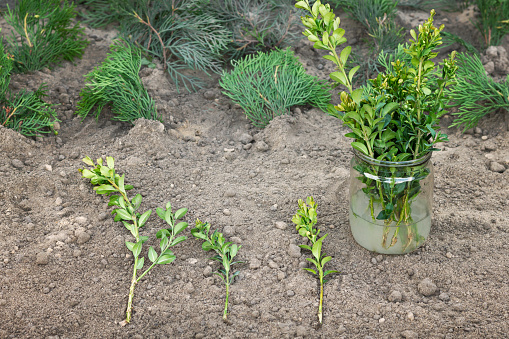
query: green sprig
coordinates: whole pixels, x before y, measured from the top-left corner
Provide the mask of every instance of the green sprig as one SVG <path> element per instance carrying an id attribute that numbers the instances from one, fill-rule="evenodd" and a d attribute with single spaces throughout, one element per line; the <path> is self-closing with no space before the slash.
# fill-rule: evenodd
<path id="1" fill-rule="evenodd" d="M 296 229 L 301 236 L 307 238 L 311 245 L 298 245 L 302 248 L 311 252 L 314 258 L 306 258 L 306 260 L 312 263 L 316 268 L 316 270 L 309 268 L 302 268 L 305 270 L 315 275 L 319 278 L 320 288 L 320 294 L 318 314 L 319 323 L 322 324 L 323 287 L 326 282 L 323 278 L 329 274 L 338 273 L 338 271 L 330 270 L 324 271 L 324 266 L 333 258 L 322 253 L 322 245 L 323 241 L 327 236 L 327 234 L 319 238 L 320 230 L 315 227 L 317 220 L 317 205 L 314 201 L 313 197 L 308 197 L 305 202 L 300 199 L 298 201 L 299 209 L 292 220 L 296 225 Z"/>
<path id="2" fill-rule="evenodd" d="M 14 55 L 14 71 L 19 72 L 25 72 L 39 70 L 45 67 L 49 67 L 53 64 L 59 64 L 64 60 L 72 60 L 83 55 L 88 42 L 85 38 L 84 30 L 78 22 L 73 23 L 77 13 L 74 4 L 67 1 L 53 0 L 20 0 L 12 10 L 8 7 L 5 17 L 6 21 L 12 26 L 14 30 L 8 39 L 9 45 L 9 51 Z M 17 37 L 22 38 L 18 44 Z"/>
<path id="3" fill-rule="evenodd" d="M 211 225 L 207 222 L 201 222 L 200 220 L 196 220 L 196 227 L 191 230 L 191 234 L 195 237 L 204 241 L 202 244 L 202 249 L 206 251 L 212 250 L 216 252 L 216 255 L 210 259 L 220 262 L 223 267 L 213 274 L 215 274 L 219 276 L 226 286 L 226 297 L 223 315 L 223 320 L 227 321 L 229 294 L 229 288 L 235 277 L 241 272 L 237 271 L 230 274 L 233 264 L 242 263 L 241 261 L 232 261 L 242 246 L 226 241 L 222 233 L 215 231 L 211 234 L 209 234 Z"/>
<path id="4" fill-rule="evenodd" d="M 86 76 L 86 85 L 82 90 L 80 94 L 81 98 L 77 105 L 78 108 L 76 114 L 84 118 L 93 110 L 96 118 L 98 118 L 102 110 L 106 105 L 110 104 L 114 115 L 113 120 L 132 122 L 138 118 L 142 118 L 156 120 L 161 120 L 157 113 L 154 101 L 150 96 L 144 86 L 139 75 L 142 62 L 142 54 L 140 49 L 123 39 L 120 39 L 113 42 L 110 48 L 110 52 L 105 61 Z"/>
<path id="5" fill-rule="evenodd" d="M 131 190 L 134 186 L 125 184 L 125 175 L 121 176 L 115 172 L 113 157 L 107 157 L 105 166 L 102 159 L 98 159 L 96 164 L 88 156 L 83 159 L 84 164 L 94 167 L 90 169 L 79 169 L 83 177 L 89 179 L 94 186 L 94 190 L 98 194 L 103 194 L 111 196 L 108 205 L 118 207 L 111 212 L 114 216 L 114 221 L 122 221 L 123 225 L 130 231 L 135 240 L 134 242 L 125 241 L 126 247 L 132 252 L 134 259 L 133 271 L 125 320 L 122 325 L 126 325 L 131 321 L 134 292 L 136 284 L 156 265 L 168 264 L 177 259 L 170 248 L 187 239 L 186 236 L 176 236 L 187 228 L 188 224 L 184 222 L 176 222 L 187 214 L 187 208 L 182 208 L 173 213 L 171 203 L 167 203 L 165 208 L 157 208 L 156 212 L 159 217 L 168 224 L 170 228 L 158 230 L 156 236 L 160 241 L 160 253 L 151 246 L 148 250 L 148 258 L 151 264 L 144 272 L 138 275 L 138 270 L 144 269 L 145 257 L 141 256 L 142 248 L 148 237 L 140 235 L 140 230 L 147 222 L 153 210 L 148 210 L 142 214 L 138 212 L 142 199 L 141 194 L 136 194 L 131 200 L 127 196 L 127 191 Z"/>

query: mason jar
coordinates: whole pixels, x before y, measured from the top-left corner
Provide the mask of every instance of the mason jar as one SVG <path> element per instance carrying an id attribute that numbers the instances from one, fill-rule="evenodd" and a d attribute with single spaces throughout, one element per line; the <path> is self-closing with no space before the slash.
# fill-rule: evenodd
<path id="1" fill-rule="evenodd" d="M 350 186 L 349 195 L 350 201 L 349 218 L 352 235 L 358 244 L 370 251 L 385 254 L 401 254 L 413 251 L 422 245 L 426 240 L 430 232 L 431 226 L 433 182 L 433 169 L 431 161 L 432 151 L 418 159 L 400 162 L 378 161 L 354 149 L 354 155 L 351 161 L 350 174 Z"/>

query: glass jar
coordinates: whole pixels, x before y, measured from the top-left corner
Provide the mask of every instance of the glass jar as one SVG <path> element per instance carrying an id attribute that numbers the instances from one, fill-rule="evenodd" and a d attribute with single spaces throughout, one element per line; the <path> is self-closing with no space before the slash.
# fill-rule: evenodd
<path id="1" fill-rule="evenodd" d="M 401 162 L 380 161 L 369 157 L 354 149 L 354 155 L 351 161 L 350 176 L 350 188 L 349 192 L 350 204 L 349 214 L 352 235 L 359 245 L 371 251 L 384 254 L 401 254 L 410 252 L 421 246 L 427 238 L 430 232 L 431 225 L 433 182 L 433 168 L 430 160 L 432 152 L 419 159 Z"/>

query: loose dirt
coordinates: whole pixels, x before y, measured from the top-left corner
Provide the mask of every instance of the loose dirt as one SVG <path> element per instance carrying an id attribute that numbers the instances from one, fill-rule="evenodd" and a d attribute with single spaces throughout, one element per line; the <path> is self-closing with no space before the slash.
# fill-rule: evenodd
<path id="1" fill-rule="evenodd" d="M 348 220 L 348 189 L 351 148 L 340 121 L 310 107 L 296 107 L 290 115 L 276 118 L 263 130 L 252 127 L 240 108 L 221 93 L 217 75 L 209 80 L 209 87 L 193 94 L 178 92 L 161 68 L 141 70 L 143 80 L 155 100 L 165 123 L 140 120 L 133 125 L 110 121 L 111 114 L 105 111 L 96 122 L 91 116 L 83 121 L 73 115 L 86 74 L 103 60 L 115 35 L 115 30 L 85 29 L 91 43 L 82 59 L 51 70 L 12 76 L 11 89 L 35 89 L 44 81 L 50 88 L 49 102 L 58 103 L 59 135 L 30 140 L 0 126 L 0 338 L 421 338 L 505 338 L 509 332 L 509 188 L 509 140 L 503 113 L 485 117 L 477 129 L 463 135 L 459 129 L 446 129 L 452 120 L 447 116 L 442 123 L 450 138 L 432 158 L 435 170 L 434 211 L 431 234 L 425 246 L 413 253 L 401 256 L 376 255 L 359 247 L 351 236 Z M 231 289 L 229 323 L 223 323 L 224 284 L 210 272 L 219 268 L 193 237 L 175 247 L 176 262 L 155 268 L 135 289 L 133 322 L 123 328 L 118 324 L 124 319 L 133 260 L 123 242 L 131 239 L 129 232 L 112 218 L 106 197 L 96 195 L 88 182 L 80 177 L 81 159 L 87 155 L 95 158 L 113 155 L 118 169 L 143 197 L 142 210 L 154 209 L 170 200 L 175 208 L 188 207 L 187 221 L 192 225 L 197 218 L 207 221 L 239 245 L 240 274 Z M 295 245 L 303 243 L 290 220 L 297 208 L 297 200 L 312 195 L 318 203 L 319 226 L 328 236 L 323 250 L 334 257 L 328 268 L 342 271 L 325 285 L 324 326 L 317 325 L 318 287 L 316 279 L 302 269 L 308 254 L 296 250 Z M 326 79 L 330 68 L 304 39 L 294 49 L 309 72 Z M 471 29 L 469 21 L 459 22 L 459 13 L 439 14 L 438 23 Z M 153 214 L 143 231 L 155 246 L 155 233 L 165 225 Z M 352 41 L 365 39 L 358 24 L 343 19 Z M 10 31 L 2 20 L 2 35 Z"/>

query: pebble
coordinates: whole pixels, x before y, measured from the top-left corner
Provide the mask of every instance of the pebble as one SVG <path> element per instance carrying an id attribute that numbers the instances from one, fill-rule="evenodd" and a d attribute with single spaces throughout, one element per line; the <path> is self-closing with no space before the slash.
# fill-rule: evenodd
<path id="1" fill-rule="evenodd" d="M 418 339 L 418 334 L 415 332 L 411 330 L 404 330 L 406 331 L 402 331 L 401 334 L 402 337 L 408 339 Z"/>
<path id="2" fill-rule="evenodd" d="M 206 266 L 203 271 L 203 275 L 206 277 L 208 277 L 212 276 L 212 268 L 210 266 Z"/>
<path id="3" fill-rule="evenodd" d="M 184 291 L 189 294 L 193 293 L 195 290 L 195 289 L 192 283 L 190 282 L 186 284 L 184 288 Z"/>
<path id="4" fill-rule="evenodd" d="M 506 170 L 505 169 L 504 165 L 494 161 L 490 163 L 490 170 L 494 172 L 502 173 Z"/>
<path id="5" fill-rule="evenodd" d="M 236 196 L 236 192 L 232 190 L 228 190 L 230 191 L 226 191 L 224 195 L 226 197 L 234 197 Z"/>
<path id="6" fill-rule="evenodd" d="M 57 197 L 55 201 L 55 205 L 58 206 L 60 206 L 62 203 L 62 199 L 59 197 Z"/>
<path id="7" fill-rule="evenodd" d="M 389 301 L 394 302 L 401 302 L 402 300 L 402 293 L 399 291 L 395 290 L 391 292 L 388 298 Z"/>
<path id="8" fill-rule="evenodd" d="M 207 90 L 203 95 L 205 99 L 210 100 L 214 100 L 216 97 L 216 93 L 212 90 Z"/>
<path id="9" fill-rule="evenodd" d="M 227 236 L 233 236 L 235 233 L 235 228 L 232 226 L 225 226 L 223 229 L 223 234 Z M 225 212 L 225 215 L 229 215 L 231 214 L 226 214 Z"/>
<path id="10" fill-rule="evenodd" d="M 252 269 L 257 269 L 261 267 L 261 263 L 259 259 L 254 258 L 250 260 L 249 268 Z"/>
<path id="11" fill-rule="evenodd" d="M 253 137 L 249 134 L 248 133 L 244 133 L 239 136 L 238 141 L 245 145 L 251 143 L 253 141 Z"/>
<path id="12" fill-rule="evenodd" d="M 43 167 L 44 169 L 50 172 L 52 172 L 52 166 L 48 164 L 45 164 Z"/>
<path id="13" fill-rule="evenodd" d="M 60 130 L 60 123 L 57 121 L 56 120 L 53 124 L 53 129 L 56 131 Z"/>
<path id="14" fill-rule="evenodd" d="M 19 169 L 24 167 L 24 165 L 22 161 L 18 159 L 13 159 L 11 162 L 12 166 Z"/>
<path id="15" fill-rule="evenodd" d="M 372 264 L 376 265 L 377 263 L 377 262 L 376 258 L 372 258 L 371 260 Z"/>
<path id="16" fill-rule="evenodd" d="M 7 303 L 8 302 L 4 299 L 0 299 L 0 306 L 5 306 Z"/>
<path id="17" fill-rule="evenodd" d="M 78 257 L 81 256 L 82 253 L 81 250 L 77 249 L 73 251 L 73 255 L 74 257 Z"/>
<path id="18" fill-rule="evenodd" d="M 257 310 L 253 310 L 251 314 L 253 318 L 258 318 L 260 316 L 260 312 Z"/>
<path id="19" fill-rule="evenodd" d="M 430 278 L 425 278 L 419 283 L 417 288 L 419 292 L 423 295 L 427 297 L 431 296 L 436 293 L 437 287 L 432 281 Z"/>
<path id="20" fill-rule="evenodd" d="M 480 138 L 483 140 L 487 140 L 488 138 L 488 136 L 485 136 L 485 135 Z"/>
<path id="21" fill-rule="evenodd" d="M 482 134 L 482 129 L 480 127 L 476 127 L 474 130 L 475 134 Z"/>
<path id="22" fill-rule="evenodd" d="M 407 319 L 411 321 L 413 321 L 415 318 L 413 313 L 411 312 L 410 311 L 407 315 Z"/>
<path id="23" fill-rule="evenodd" d="M 286 273 L 282 271 L 279 271 L 277 275 L 277 279 L 280 281 L 284 279 L 286 277 Z"/>
<path id="24" fill-rule="evenodd" d="M 225 209 L 224 208 L 223 213 L 225 216 L 230 216 L 231 214 L 230 210 L 229 209 Z"/>
<path id="25" fill-rule="evenodd" d="M 269 150 L 269 146 L 263 141 L 257 141 L 255 145 L 257 151 L 262 152 L 268 151 Z"/>
<path id="26" fill-rule="evenodd" d="M 450 300 L 450 298 L 448 294 L 444 292 L 442 292 L 441 294 L 440 292 L 439 299 L 445 302 Z"/>
<path id="27" fill-rule="evenodd" d="M 288 224 L 282 221 L 277 221 L 276 223 L 275 221 L 275 226 L 277 229 L 284 230 L 286 229 L 288 225 L 286 225 Z"/>
<path id="28" fill-rule="evenodd" d="M 279 265 L 275 262 L 271 260 L 270 260 L 268 264 L 269 267 L 273 269 L 275 269 L 279 268 Z"/>
<path id="29" fill-rule="evenodd" d="M 301 248 L 298 246 L 294 244 L 290 244 L 289 248 L 288 253 L 292 258 L 300 258 L 301 254 Z"/>
<path id="30" fill-rule="evenodd" d="M 39 265 L 47 265 L 49 262 L 49 255 L 45 252 L 39 252 L 36 256 L 36 263 Z"/>
<path id="31" fill-rule="evenodd" d="M 295 292 L 292 290 L 288 290 L 286 294 L 287 294 L 287 296 L 291 297 L 295 295 Z"/>
<path id="32" fill-rule="evenodd" d="M 75 218 L 75 221 L 79 224 L 83 225 L 87 223 L 88 219 L 86 217 L 82 216 L 79 216 Z"/>
<path id="33" fill-rule="evenodd" d="M 81 229 L 79 229 L 75 231 L 75 235 L 77 238 L 77 243 L 79 244 L 83 244 L 89 241 L 91 237 L 91 235 L 85 231 Z"/>
<path id="34" fill-rule="evenodd" d="M 453 258 L 453 254 L 449 252 L 447 252 L 446 255 L 446 257 L 450 259 L 451 258 Z"/>
<path id="35" fill-rule="evenodd" d="M 383 317 L 379 319 L 378 322 L 381 324 L 385 322 L 385 317 L 384 319 Z"/>

